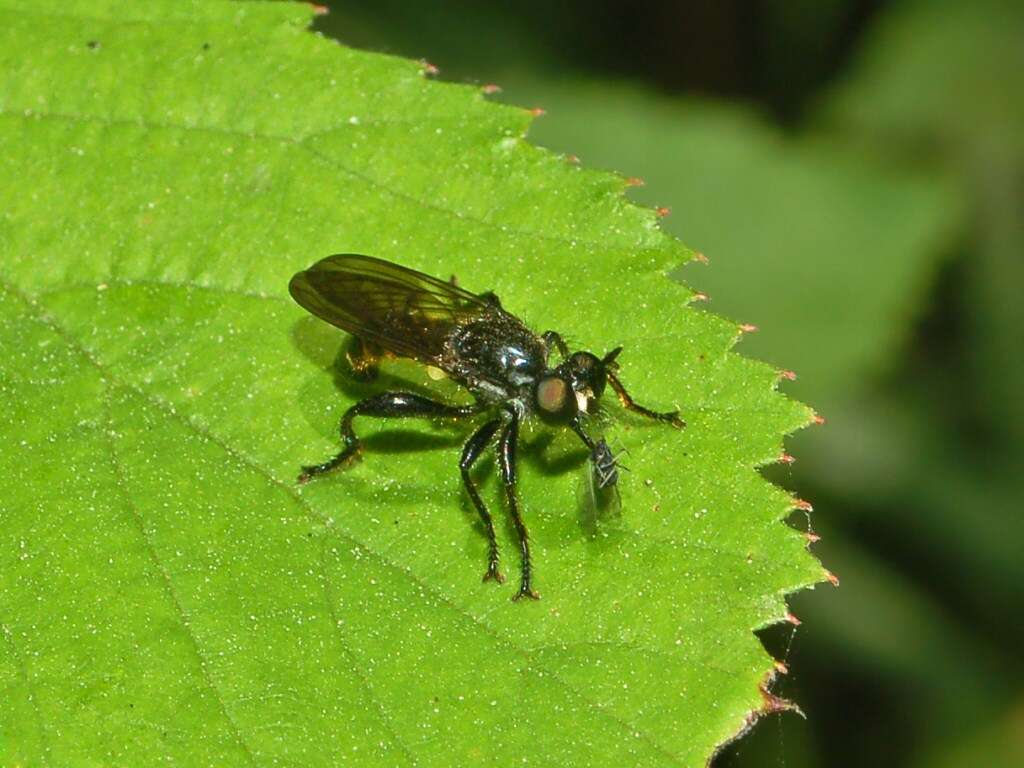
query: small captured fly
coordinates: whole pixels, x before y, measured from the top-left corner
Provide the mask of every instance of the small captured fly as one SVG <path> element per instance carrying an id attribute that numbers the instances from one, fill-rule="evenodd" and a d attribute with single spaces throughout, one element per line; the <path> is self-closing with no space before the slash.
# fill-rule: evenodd
<path id="1" fill-rule="evenodd" d="M 605 440 L 602 438 L 596 441 L 591 451 L 591 458 L 593 480 L 599 489 L 615 488 L 618 482 L 620 466 L 617 461 L 617 457 L 612 451 Z"/>
<path id="2" fill-rule="evenodd" d="M 481 421 L 464 445 L 459 465 L 465 490 L 485 525 L 489 548 L 484 580 L 505 581 L 499 569 L 499 553 L 492 518 L 469 472 L 484 450 L 494 444 L 509 511 L 517 534 L 521 557 L 521 581 L 514 599 L 539 597 L 532 587 L 529 543 L 516 492 L 516 450 L 521 422 L 534 417 L 553 426 L 571 428 L 589 449 L 595 480 L 604 488 L 615 487 L 619 476 L 614 457 L 603 439 L 595 441 L 585 430 L 584 419 L 594 410 L 609 383 L 626 409 L 683 428 L 677 411 L 659 413 L 635 403 L 618 378 L 620 346 L 601 357 L 586 351 L 571 352 L 557 331 L 547 331 L 539 336 L 503 307 L 494 293 L 473 294 L 453 284 L 383 260 L 353 253 L 329 256 L 293 276 L 288 289 L 297 303 L 316 316 L 352 334 L 357 340 L 356 353 L 349 358 L 356 375 L 372 379 L 381 356 L 408 358 L 441 370 L 475 397 L 475 404 L 460 407 L 410 392 L 390 391 L 371 396 L 350 407 L 340 420 L 341 452 L 325 462 L 301 468 L 300 483 L 347 464 L 362 448 L 352 424 L 356 416 L 387 418 L 449 418 Z"/>
<path id="3" fill-rule="evenodd" d="M 581 513 L 581 519 L 589 533 L 594 533 L 600 520 L 617 516 L 621 510 L 621 500 L 618 487 L 620 469 L 627 469 L 618 463 L 618 457 L 603 438 L 596 440 L 589 459 L 590 470 L 585 477 Z"/>

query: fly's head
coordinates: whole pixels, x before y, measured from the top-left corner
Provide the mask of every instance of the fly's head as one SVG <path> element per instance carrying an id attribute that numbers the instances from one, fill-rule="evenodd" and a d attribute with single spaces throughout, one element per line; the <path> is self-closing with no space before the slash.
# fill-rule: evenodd
<path id="1" fill-rule="evenodd" d="M 601 358 L 589 352 L 577 351 L 555 368 L 549 369 L 538 379 L 534 392 L 536 410 L 544 420 L 558 424 L 569 424 L 579 415 L 591 413 L 604 392 L 607 382 L 608 372 L 617 370 L 618 366 L 615 359 L 622 350 L 618 347 Z"/>

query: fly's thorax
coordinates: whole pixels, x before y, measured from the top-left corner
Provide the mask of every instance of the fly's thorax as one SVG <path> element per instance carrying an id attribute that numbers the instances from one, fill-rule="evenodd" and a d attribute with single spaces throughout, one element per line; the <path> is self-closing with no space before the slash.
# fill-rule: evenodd
<path id="1" fill-rule="evenodd" d="M 484 378 L 469 378 L 464 380 L 468 388 L 485 401 L 490 402 L 506 401 L 514 394 L 512 390 Z"/>
<path id="2" fill-rule="evenodd" d="M 476 382 L 484 390 L 498 388 L 510 396 L 525 386 L 531 385 L 545 369 L 547 352 L 543 342 L 512 316 L 503 314 L 482 317 L 459 327 L 452 334 L 449 346 L 453 367 L 462 374 L 467 382 Z M 492 385 L 489 389 L 484 383 Z"/>

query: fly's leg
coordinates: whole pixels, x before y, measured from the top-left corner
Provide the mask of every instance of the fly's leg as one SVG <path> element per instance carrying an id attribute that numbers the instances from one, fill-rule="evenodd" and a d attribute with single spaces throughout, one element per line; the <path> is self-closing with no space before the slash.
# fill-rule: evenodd
<path id="1" fill-rule="evenodd" d="M 332 470 L 349 462 L 360 452 L 361 444 L 353 429 L 352 422 L 356 416 L 372 416 L 380 418 L 436 417 L 453 418 L 462 418 L 474 415 L 479 410 L 477 406 L 460 407 L 448 405 L 416 394 L 403 392 L 386 392 L 360 401 L 348 409 L 341 419 L 339 430 L 342 442 L 344 447 L 336 456 L 321 464 L 302 467 L 302 471 L 298 478 L 299 483 L 304 483 L 316 476 Z"/>
<path id="2" fill-rule="evenodd" d="M 607 371 L 608 381 L 616 393 L 623 407 L 629 410 L 655 420 L 667 422 L 678 428 L 682 428 L 686 426 L 684 421 L 680 418 L 678 411 L 664 412 L 655 412 L 636 403 L 628 393 L 623 385 L 612 371 Z"/>
<path id="3" fill-rule="evenodd" d="M 528 541 L 528 532 L 520 514 L 516 489 L 517 474 L 516 465 L 516 449 L 519 427 L 519 415 L 511 410 L 509 419 L 500 435 L 497 451 L 498 461 L 506 493 L 507 501 L 520 544 L 521 556 L 521 580 L 520 589 L 513 599 L 518 600 L 524 597 L 539 599 L 539 595 L 531 588 L 531 560 Z"/>
<path id="4" fill-rule="evenodd" d="M 497 295 L 493 291 L 489 290 L 478 294 L 478 298 L 479 298 L 496 307 L 501 308 L 501 302 Z M 452 274 L 449 279 L 449 284 L 455 287 L 459 287 L 457 276 Z"/>
<path id="5" fill-rule="evenodd" d="M 478 295 L 479 298 L 498 308 L 502 307 L 499 297 L 494 292 L 489 290 Z"/>
<path id="6" fill-rule="evenodd" d="M 488 445 L 501 424 L 501 420 L 495 419 L 485 424 L 469 438 L 464 447 L 461 459 L 459 464 L 464 485 L 485 526 L 489 545 L 488 568 L 483 578 L 484 581 L 494 580 L 500 583 L 504 582 L 504 577 L 499 570 L 499 553 L 492 518 L 483 501 L 470 475 L 471 468 L 483 450 Z"/>
<path id="7" fill-rule="evenodd" d="M 570 426 L 591 452 L 592 455 L 596 453 L 598 449 L 598 445 L 586 432 L 583 428 L 581 415 L 577 414 L 575 418 L 570 422 Z"/>
<path id="8" fill-rule="evenodd" d="M 355 337 L 351 349 L 346 352 L 346 357 L 355 378 L 361 381 L 372 381 L 378 375 L 378 363 L 383 351 L 379 347 L 371 342 Z"/>
<path id="9" fill-rule="evenodd" d="M 550 330 L 543 333 L 542 339 L 549 352 L 554 348 L 557 349 L 563 360 L 568 360 L 570 353 L 567 344 L 558 332 Z"/>

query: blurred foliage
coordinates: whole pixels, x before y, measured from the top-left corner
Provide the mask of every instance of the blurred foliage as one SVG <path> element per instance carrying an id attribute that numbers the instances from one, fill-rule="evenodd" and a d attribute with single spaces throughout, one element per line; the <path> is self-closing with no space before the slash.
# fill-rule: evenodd
<path id="1" fill-rule="evenodd" d="M 643 181 L 633 197 L 648 204 L 671 206 L 663 226 L 709 256 L 712 267 L 689 266 L 678 275 L 708 295 L 714 310 L 767 329 L 746 338 L 742 351 L 799 372 L 798 382 L 789 389 L 826 407 L 859 387 L 864 374 L 884 368 L 909 331 L 913 315 L 934 279 L 941 247 L 961 215 L 955 191 L 932 178 L 892 172 L 831 141 L 792 140 L 747 110 L 695 101 L 669 100 L 620 85 L 572 82 L 552 88 L 517 84 L 506 93 L 511 101 L 524 91 L 539 103 L 552 106 L 552 114 L 530 132 L 536 142 L 575 155 L 587 166 L 612 166 Z"/>
<path id="2" fill-rule="evenodd" d="M 857 74 L 823 104 L 821 120 L 889 158 L 908 157 L 922 164 L 942 164 L 957 174 L 972 200 L 975 218 L 963 279 L 967 300 L 984 311 L 964 311 L 965 369 L 972 379 L 985 428 L 1008 438 L 1007 448 L 1024 446 L 1024 357 L 1016 350 L 1024 320 L 1024 305 L 1019 296 L 1024 280 L 1024 7 L 1018 2 L 983 0 L 974 4 L 918 2 L 887 19 L 867 43 Z"/>
<path id="3" fill-rule="evenodd" d="M 844 579 L 840 590 L 798 596 L 792 608 L 805 622 L 798 632 L 767 630 L 763 639 L 793 670 L 780 689 L 810 713 L 807 724 L 790 717 L 763 726 L 718 762 L 724 765 L 1019 765 L 1022 743 L 1024 568 L 1021 502 L 1024 497 L 1024 360 L 1019 351 L 1024 310 L 1024 4 L 1013 0 L 887 2 L 762 0 L 755 2 L 652 2 L 636 8 L 614 3 L 440 3 L 418 6 L 337 2 L 320 27 L 348 42 L 430 59 L 451 79 L 501 83 L 506 100 L 549 110 L 530 132 L 535 141 L 648 182 L 633 192 L 637 200 L 672 208 L 664 225 L 709 256 L 710 267 L 689 266 L 681 277 L 711 295 L 713 309 L 761 327 L 740 349 L 800 373 L 790 389 L 819 407 L 829 424 L 791 440 L 794 469 L 771 472 L 815 502 L 820 556 Z"/>

